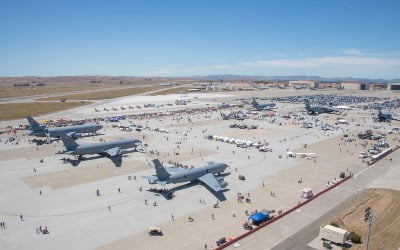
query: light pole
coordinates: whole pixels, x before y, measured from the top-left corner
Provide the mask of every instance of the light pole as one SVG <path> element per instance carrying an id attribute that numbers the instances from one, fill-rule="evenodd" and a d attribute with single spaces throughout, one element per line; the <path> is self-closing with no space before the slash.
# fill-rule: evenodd
<path id="1" fill-rule="evenodd" d="M 372 209 L 369 207 L 368 206 L 365 210 L 365 214 L 364 221 L 368 223 L 368 233 L 366 245 L 366 250 L 369 250 L 369 244 L 370 236 L 371 226 L 375 221 L 375 217 L 372 212 Z"/>

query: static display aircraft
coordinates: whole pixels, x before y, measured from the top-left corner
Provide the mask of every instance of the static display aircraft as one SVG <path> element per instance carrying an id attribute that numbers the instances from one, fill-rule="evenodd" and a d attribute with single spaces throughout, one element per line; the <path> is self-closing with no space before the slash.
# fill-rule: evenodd
<path id="1" fill-rule="evenodd" d="M 277 105 L 274 103 L 268 103 L 260 104 L 254 99 L 256 98 L 251 99 L 253 100 L 251 104 L 252 104 L 253 108 L 254 108 L 259 111 L 264 110 L 270 110 L 275 109 L 273 108 Z"/>
<path id="2" fill-rule="evenodd" d="M 70 126 L 64 127 L 46 128 L 46 126 L 42 124 L 40 124 L 35 120 L 31 117 L 26 117 L 30 125 L 29 129 L 28 127 L 29 132 L 30 130 L 29 135 L 33 135 L 43 137 L 54 137 L 58 138 L 64 135 L 71 136 L 69 137 L 75 138 L 82 134 L 88 133 L 93 134 L 94 134 L 99 130 L 103 128 L 102 125 L 96 124 L 89 124 Z"/>
<path id="3" fill-rule="evenodd" d="M 228 165 L 224 163 L 210 163 L 206 166 L 190 169 L 185 169 L 175 168 L 171 173 L 166 170 L 158 159 L 154 159 L 153 161 L 156 171 L 156 176 L 143 176 L 143 178 L 148 179 L 150 183 L 157 184 L 164 186 L 169 183 L 176 183 L 189 182 L 198 180 L 210 188 L 215 192 L 219 192 L 223 190 L 228 184 L 224 180 L 224 178 L 214 176 L 214 174 L 219 174 L 224 172 Z"/>
<path id="4" fill-rule="evenodd" d="M 295 157 L 306 158 L 317 158 L 316 153 L 297 153 L 288 151 L 287 154 L 288 157 L 297 158 Z"/>
<path id="5" fill-rule="evenodd" d="M 330 106 L 325 105 L 321 106 L 310 106 L 310 105 L 307 101 L 305 104 L 305 107 L 308 113 L 312 115 L 317 115 L 323 113 L 331 113 L 338 112 L 339 110 Z"/>
<path id="6" fill-rule="evenodd" d="M 98 154 L 103 156 L 112 157 L 121 156 L 123 153 L 122 149 L 126 149 L 135 148 L 141 144 L 141 141 L 137 139 L 124 139 L 106 142 L 95 143 L 87 144 L 79 144 L 71 138 L 65 135 L 61 137 L 64 145 L 64 149 L 60 150 L 58 153 L 64 154 L 68 154 L 73 155 L 79 159 L 84 155 L 89 154 Z"/>
<path id="7" fill-rule="evenodd" d="M 393 116 L 394 114 L 390 112 L 386 111 L 379 110 L 378 116 L 378 120 L 381 122 L 391 122 L 392 120 L 399 121 L 399 119 L 395 119 Z"/>

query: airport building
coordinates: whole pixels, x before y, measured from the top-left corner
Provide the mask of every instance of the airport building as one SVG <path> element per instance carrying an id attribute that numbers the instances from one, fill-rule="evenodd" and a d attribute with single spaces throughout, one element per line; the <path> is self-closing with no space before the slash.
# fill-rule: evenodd
<path id="1" fill-rule="evenodd" d="M 367 90 L 368 88 L 368 84 L 364 83 L 354 82 L 344 82 L 340 83 L 340 89 L 353 90 Z"/>
<path id="2" fill-rule="evenodd" d="M 304 80 L 296 80 L 294 81 L 289 81 L 289 86 L 294 86 L 305 87 L 309 87 L 313 88 L 316 87 L 315 82 L 316 81 Z"/>
<path id="3" fill-rule="evenodd" d="M 385 83 L 371 83 L 368 85 L 368 89 L 371 90 L 386 90 L 387 88 L 387 84 Z"/>
<path id="4" fill-rule="evenodd" d="M 387 90 L 400 90 L 400 82 L 398 83 L 388 83 L 387 86 Z"/>

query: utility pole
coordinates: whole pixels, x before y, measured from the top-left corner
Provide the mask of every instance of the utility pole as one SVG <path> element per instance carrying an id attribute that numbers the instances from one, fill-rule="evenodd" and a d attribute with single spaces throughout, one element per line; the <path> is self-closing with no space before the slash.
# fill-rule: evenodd
<path id="1" fill-rule="evenodd" d="M 370 236 L 371 226 L 375 221 L 375 216 L 374 216 L 371 208 L 369 207 L 368 206 L 365 210 L 365 214 L 364 221 L 368 223 L 368 233 L 366 245 L 366 250 L 369 250 L 369 244 Z"/>

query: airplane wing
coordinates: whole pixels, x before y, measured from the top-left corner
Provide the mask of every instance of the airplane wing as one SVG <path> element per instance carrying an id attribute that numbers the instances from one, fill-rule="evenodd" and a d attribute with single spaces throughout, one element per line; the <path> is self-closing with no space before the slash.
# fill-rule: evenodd
<path id="1" fill-rule="evenodd" d="M 77 135 L 76 134 L 75 132 L 72 132 L 65 134 L 69 137 L 73 138 Z"/>
<path id="2" fill-rule="evenodd" d="M 142 178 L 146 179 L 151 183 L 156 183 L 158 181 L 158 177 L 154 176 L 142 176 Z"/>
<path id="3" fill-rule="evenodd" d="M 222 190 L 222 188 L 218 181 L 214 175 L 210 173 L 204 175 L 197 179 L 199 180 L 212 189 L 213 191 L 218 192 Z"/>
<path id="4" fill-rule="evenodd" d="M 104 153 L 110 156 L 110 157 L 114 157 L 120 154 L 121 152 L 120 148 L 118 147 L 114 147 L 116 148 L 112 148 L 104 151 L 102 152 Z"/>

